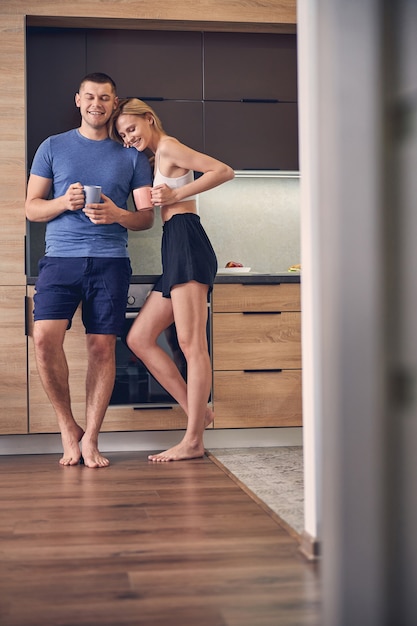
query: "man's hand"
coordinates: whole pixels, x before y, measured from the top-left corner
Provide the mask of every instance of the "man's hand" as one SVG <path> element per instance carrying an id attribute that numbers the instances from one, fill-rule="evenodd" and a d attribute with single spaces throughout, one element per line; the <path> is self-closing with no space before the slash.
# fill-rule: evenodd
<path id="1" fill-rule="evenodd" d="M 90 220 L 95 224 L 107 224 L 120 223 L 120 220 L 125 212 L 124 210 L 117 207 L 111 199 L 105 195 L 101 193 L 102 203 L 93 203 L 86 205 L 83 209 L 83 211 Z"/>
<path id="2" fill-rule="evenodd" d="M 66 208 L 66 210 L 75 211 L 83 208 L 85 200 L 84 192 L 81 183 L 77 182 L 70 185 L 67 190 L 64 196 L 64 200 Z"/>

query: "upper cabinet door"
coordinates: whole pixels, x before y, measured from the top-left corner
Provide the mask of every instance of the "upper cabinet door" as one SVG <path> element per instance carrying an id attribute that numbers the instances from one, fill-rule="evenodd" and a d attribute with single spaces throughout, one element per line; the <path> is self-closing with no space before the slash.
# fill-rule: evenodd
<path id="1" fill-rule="evenodd" d="M 206 102 L 204 103 L 205 111 L 205 151 L 212 156 L 226 162 L 235 170 L 248 169 L 289 170 L 294 171 L 298 170 L 298 126 L 297 103 L 268 103 Z"/>
<path id="2" fill-rule="evenodd" d="M 80 81 L 86 72 L 85 53 L 85 32 L 81 30 L 71 29 L 37 28 L 27 28 L 26 48 L 27 104 L 27 156 L 29 169 L 32 162 L 35 152 L 42 141 L 51 135 L 66 131 L 80 125 L 80 114 L 74 100 Z"/>
<path id="3" fill-rule="evenodd" d="M 198 32 L 103 30 L 89 30 L 87 36 L 87 72 L 101 71 L 108 74 L 115 80 L 119 97 L 135 97 L 146 100 L 154 99 L 195 100 L 202 100 L 202 34 Z"/>
<path id="4" fill-rule="evenodd" d="M 165 100 L 161 101 L 148 101 L 149 104 L 160 118 L 163 127 L 167 134 L 176 137 L 179 141 L 200 152 L 204 152 L 203 113 L 203 103 L 200 101 L 182 101 Z"/>
<path id="5" fill-rule="evenodd" d="M 297 44 L 296 35 L 241 33 L 211 33 L 204 33 L 204 100 L 271 100 L 283 102 L 297 102 Z"/>

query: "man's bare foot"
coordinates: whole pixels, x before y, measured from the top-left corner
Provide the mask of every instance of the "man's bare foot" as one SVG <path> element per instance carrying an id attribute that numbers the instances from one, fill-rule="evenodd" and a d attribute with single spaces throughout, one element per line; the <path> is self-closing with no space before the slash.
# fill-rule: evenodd
<path id="1" fill-rule="evenodd" d="M 97 468 L 106 467 L 110 465 L 110 461 L 99 452 L 97 445 L 89 441 L 85 441 L 85 437 L 83 437 L 82 442 L 82 451 L 83 461 L 85 466 L 91 468 Z"/>
<path id="2" fill-rule="evenodd" d="M 207 428 L 214 420 L 214 414 L 213 410 L 209 407 L 207 407 L 205 417 L 204 428 Z"/>
<path id="3" fill-rule="evenodd" d="M 164 462 L 186 460 L 203 457 L 205 452 L 203 443 L 195 445 L 191 445 L 184 441 L 182 442 L 163 452 L 153 455 L 148 455 L 148 460 L 155 462 Z"/>
<path id="4" fill-rule="evenodd" d="M 76 423 L 73 429 L 61 433 L 61 437 L 63 448 L 63 455 L 60 460 L 59 463 L 64 466 L 71 466 L 79 464 L 81 457 L 80 442 L 84 434 L 84 430 Z"/>

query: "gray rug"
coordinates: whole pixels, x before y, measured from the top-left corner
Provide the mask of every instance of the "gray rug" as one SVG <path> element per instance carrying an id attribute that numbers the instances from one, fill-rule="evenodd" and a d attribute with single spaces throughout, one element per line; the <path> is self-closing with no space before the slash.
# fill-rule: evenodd
<path id="1" fill-rule="evenodd" d="M 293 529 L 301 535 L 304 528 L 304 488 L 303 465 L 303 450 L 301 446 L 285 447 L 218 449 L 209 450 L 211 454 L 240 481 Z"/>

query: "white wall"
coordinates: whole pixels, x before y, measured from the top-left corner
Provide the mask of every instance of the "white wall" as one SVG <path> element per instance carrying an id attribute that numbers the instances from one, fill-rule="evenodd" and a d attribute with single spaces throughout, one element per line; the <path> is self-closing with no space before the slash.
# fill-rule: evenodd
<path id="1" fill-rule="evenodd" d="M 229 260 L 238 261 L 260 273 L 273 273 L 287 271 L 289 266 L 300 262 L 300 184 L 298 172 L 291 173 L 253 172 L 236 172 L 236 176 L 233 180 L 200 195 L 198 199 L 198 208 L 202 223 L 217 254 L 219 267 L 224 267 Z M 129 249 L 134 274 L 160 274 L 160 243 L 162 232 L 160 217 L 158 212 L 153 229 L 147 231 L 129 234 Z"/>

